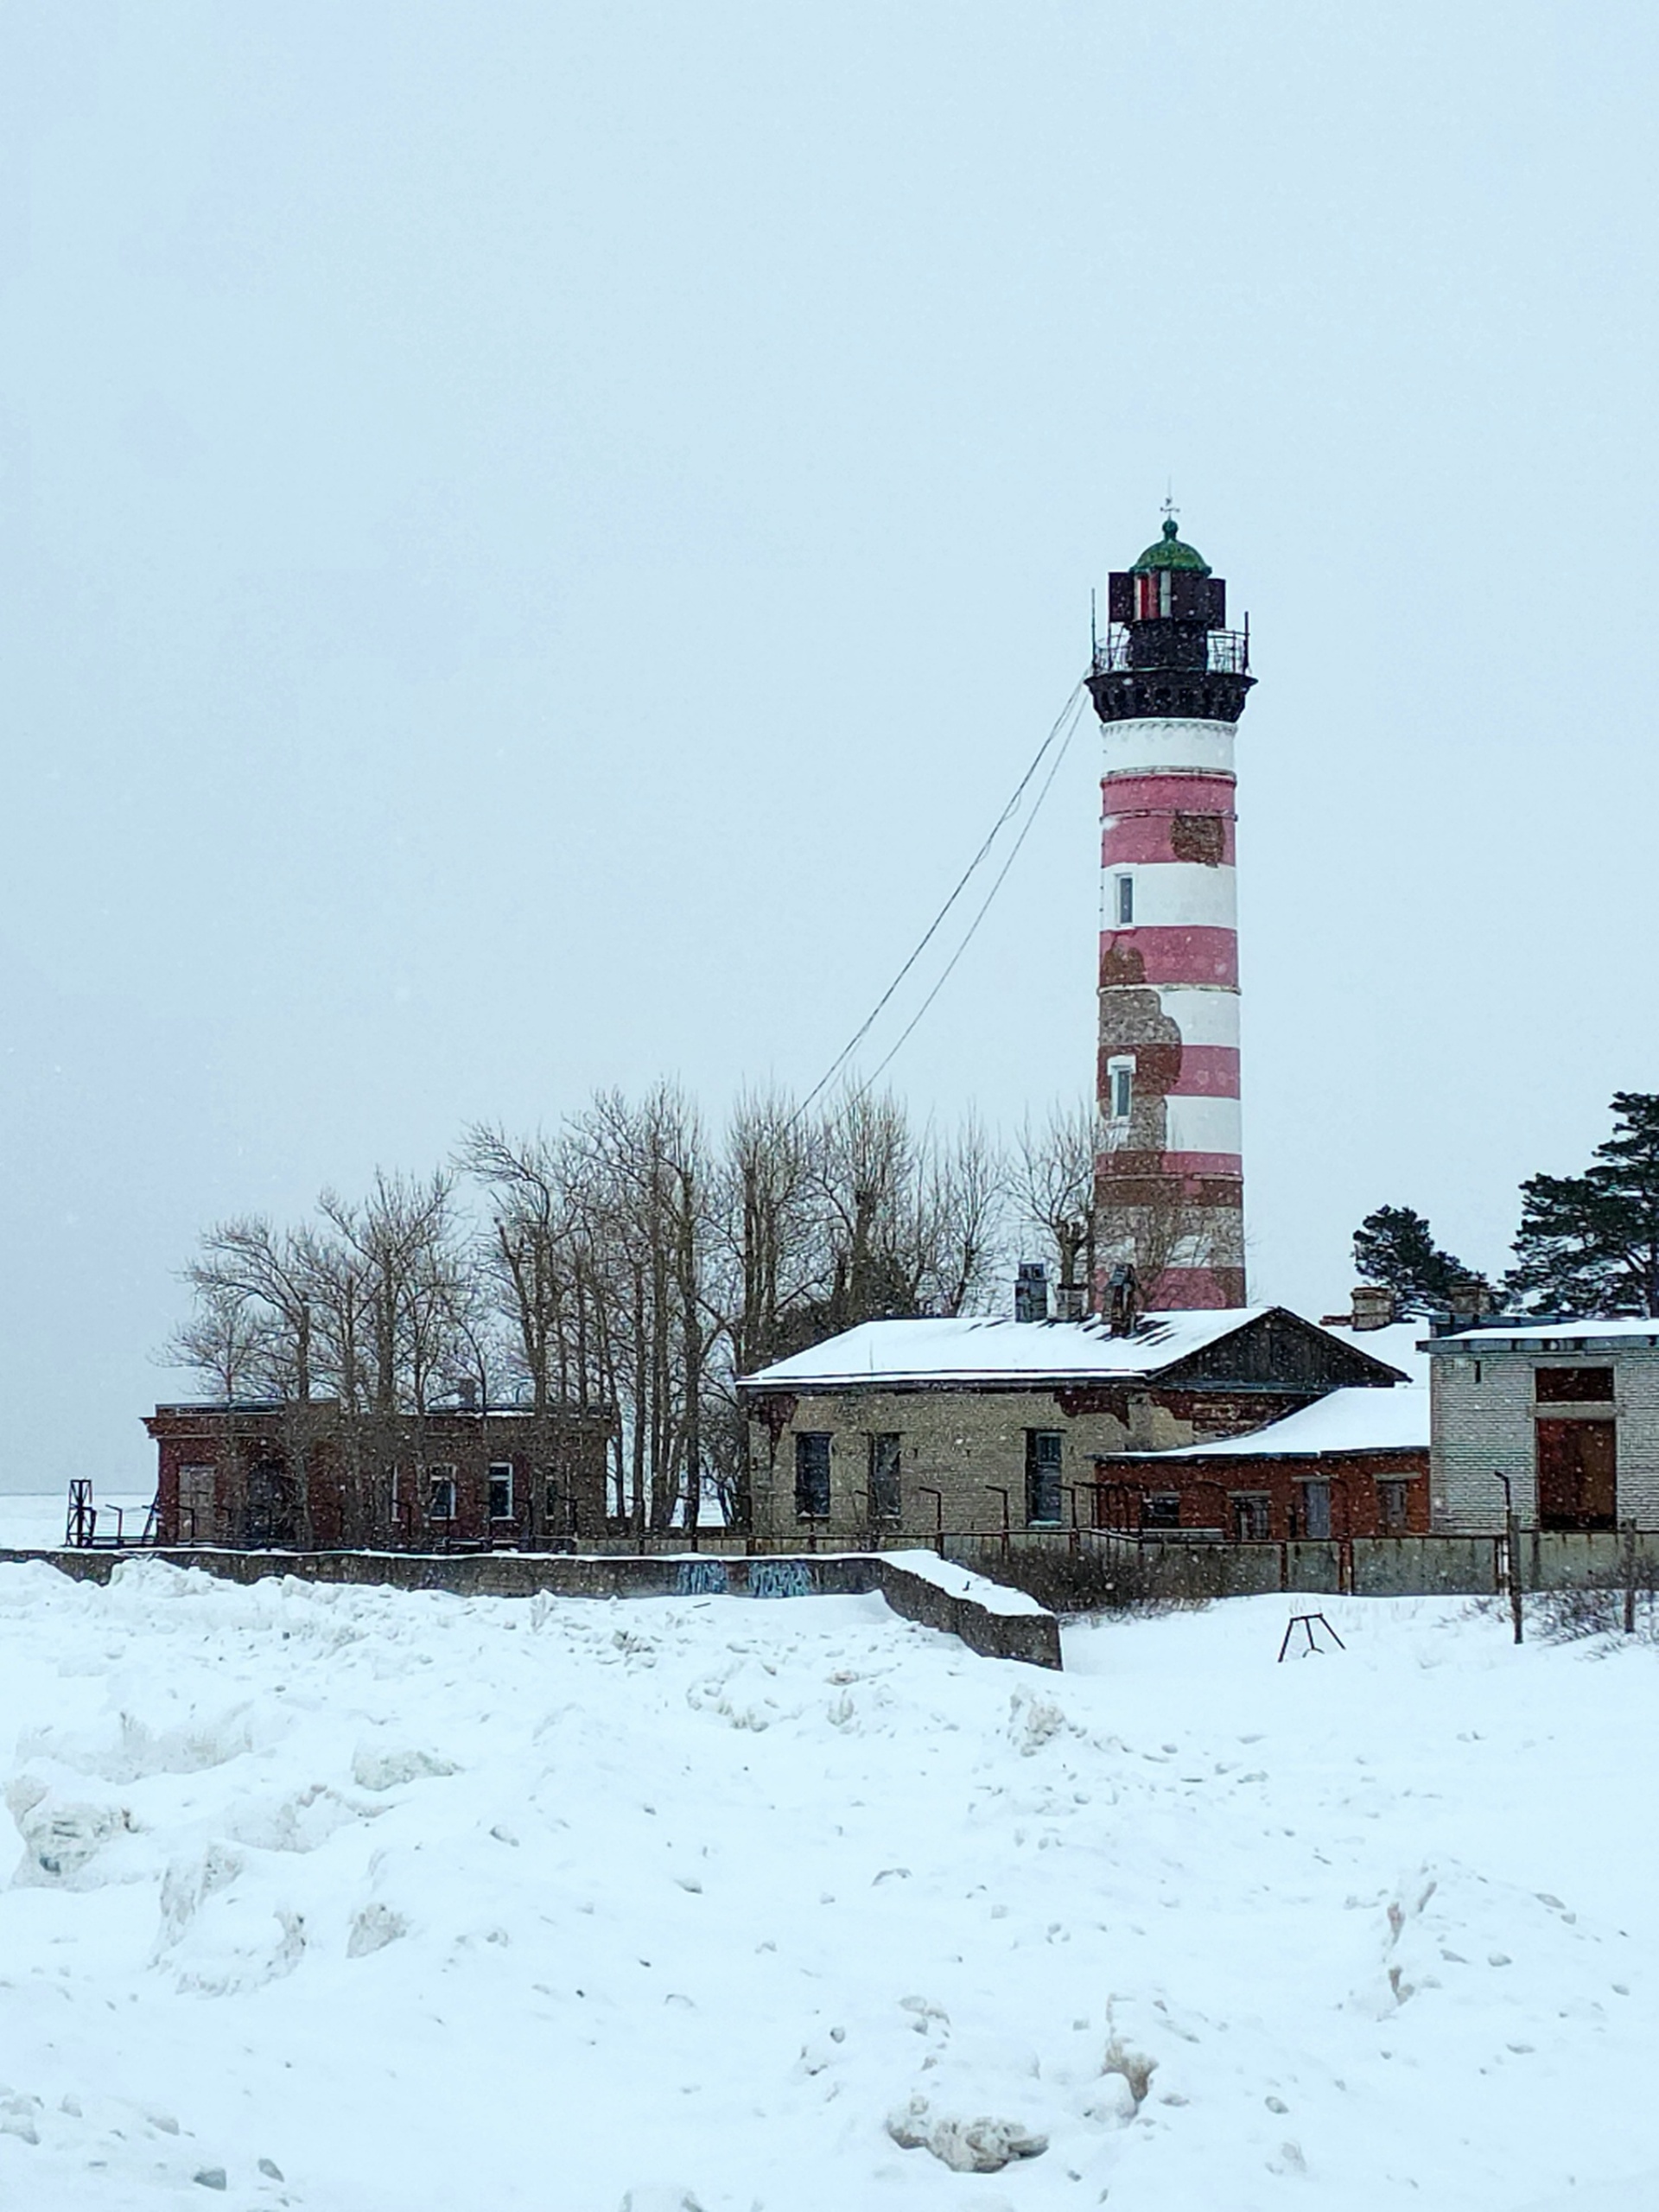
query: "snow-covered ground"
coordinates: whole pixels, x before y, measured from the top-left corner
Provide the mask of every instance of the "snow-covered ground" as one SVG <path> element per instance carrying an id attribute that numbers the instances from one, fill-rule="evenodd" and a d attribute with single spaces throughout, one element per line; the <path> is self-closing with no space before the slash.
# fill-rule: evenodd
<path id="1" fill-rule="evenodd" d="M 1276 1666 L 1285 1599 L 1068 1630 L 1065 1675 L 982 1660 L 866 1599 L 510 1602 L 265 1582 L 244 1590 L 146 1560 L 101 1590 L 35 1565 L 0 1567 L 9 1832 L 0 1898 L 0 2202 L 40 2212 L 287 2203 L 310 2212 L 901 2212 L 1425 2208 L 1450 2212 L 1650 2212 L 1659 2202 L 1659 1913 L 1651 1732 L 1659 1654 L 1509 1644 L 1507 1625 L 1442 1601 L 1320 1601 L 1348 1649 Z M 1044 2139 L 1048 2147 L 986 2174 L 959 2164 Z"/>

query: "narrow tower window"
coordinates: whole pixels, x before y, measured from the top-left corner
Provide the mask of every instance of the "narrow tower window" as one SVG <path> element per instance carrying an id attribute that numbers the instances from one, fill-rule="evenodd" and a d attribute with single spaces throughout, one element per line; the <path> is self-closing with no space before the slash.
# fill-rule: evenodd
<path id="1" fill-rule="evenodd" d="M 1134 921 L 1134 878 L 1128 874 L 1118 874 L 1116 879 L 1116 916 L 1117 926 L 1130 926 Z"/>
<path id="2" fill-rule="evenodd" d="M 1126 1122 L 1130 1118 L 1133 1101 L 1133 1083 L 1135 1063 L 1131 1057 L 1110 1060 L 1108 1065 L 1108 1109 L 1109 1118 L 1115 1122 Z"/>

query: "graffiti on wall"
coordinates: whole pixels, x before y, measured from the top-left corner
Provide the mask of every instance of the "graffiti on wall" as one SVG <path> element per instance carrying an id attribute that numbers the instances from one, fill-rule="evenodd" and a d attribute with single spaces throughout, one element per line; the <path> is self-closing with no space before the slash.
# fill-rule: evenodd
<path id="1" fill-rule="evenodd" d="M 750 1563 L 748 1572 L 749 1595 L 758 1599 L 802 1597 L 815 1594 L 816 1582 L 813 1569 L 808 1562 L 798 1560 L 756 1560 Z"/>
<path id="2" fill-rule="evenodd" d="M 677 1592 L 681 1596 L 725 1595 L 728 1589 L 728 1570 L 725 1561 L 711 1559 L 687 1559 L 677 1563 Z"/>

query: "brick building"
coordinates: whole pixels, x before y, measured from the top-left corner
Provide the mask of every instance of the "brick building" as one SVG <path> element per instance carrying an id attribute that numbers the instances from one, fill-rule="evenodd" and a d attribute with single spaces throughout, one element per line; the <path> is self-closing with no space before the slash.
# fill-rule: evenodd
<path id="1" fill-rule="evenodd" d="M 1401 1370 L 1338 1334 L 1273 1308 L 1202 1309 L 1151 1316 L 1116 1335 L 1103 1321 L 899 1320 L 868 1323 L 739 1382 L 748 1424 L 750 1482 L 757 1535 L 792 1541 L 805 1529 L 829 1542 L 931 1539 L 937 1534 L 1028 1528 L 1109 1522 L 1109 1492 L 1098 1463 L 1142 1452 L 1173 1455 L 1182 1447 L 1248 1434 L 1330 1397 L 1387 1392 L 1407 1379 Z M 1209 1469 L 1192 1480 L 1195 1500 L 1217 1479 Z"/>
<path id="2" fill-rule="evenodd" d="M 1431 1370 L 1431 1506 L 1434 1528 L 1459 1531 L 1497 1531 L 1504 1524 L 1506 1477 L 1522 1525 L 1547 1531 L 1608 1531 L 1632 1519 L 1642 1529 L 1659 1529 L 1659 1318 L 1527 1323 L 1503 1319 L 1431 1337 L 1423 1346 Z"/>
<path id="3" fill-rule="evenodd" d="M 1096 1461 L 1102 1516 L 1109 1526 L 1137 1533 L 1204 1532 L 1241 1541 L 1294 1541 L 1429 1533 L 1429 1412 L 1427 1388 L 1410 1383 L 1392 1390 L 1346 1387 L 1243 1438 L 1230 1438 L 1161 1453 L 1120 1453 Z"/>
<path id="4" fill-rule="evenodd" d="M 616 1423 L 610 1413 L 575 1409 L 539 1415 L 524 1409 L 442 1409 L 424 1414 L 346 1415 L 334 1400 L 159 1405 L 144 1424 L 158 1447 L 157 1541 L 309 1548 L 555 1544 L 606 1533 L 607 1451 Z"/>

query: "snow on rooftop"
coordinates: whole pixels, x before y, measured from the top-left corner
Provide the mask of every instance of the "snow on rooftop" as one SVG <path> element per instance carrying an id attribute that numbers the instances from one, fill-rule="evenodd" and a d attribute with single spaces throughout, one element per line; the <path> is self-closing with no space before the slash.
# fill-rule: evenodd
<path id="1" fill-rule="evenodd" d="M 784 1388 L 872 1382 L 994 1382 L 1015 1377 L 1086 1381 L 1104 1376 L 1137 1376 L 1157 1372 L 1264 1316 L 1271 1308 L 1193 1310 L 1146 1316 L 1132 1337 L 1113 1336 L 1103 1319 L 1027 1323 L 1000 1317 L 893 1319 L 865 1323 L 743 1379 L 749 1383 Z"/>
<path id="2" fill-rule="evenodd" d="M 1390 1389 L 1363 1386 L 1339 1388 L 1315 1403 L 1249 1433 L 1165 1452 L 1120 1455 L 1143 1459 L 1214 1458 L 1280 1455 L 1317 1456 L 1337 1452 L 1427 1448 L 1429 1442 L 1429 1395 L 1426 1385 L 1414 1384 Z"/>
<path id="3" fill-rule="evenodd" d="M 1378 1329 L 1357 1330 L 1346 1324 L 1322 1324 L 1327 1334 L 1402 1371 L 1414 1382 L 1427 1383 L 1429 1373 L 1428 1356 L 1420 1348 L 1425 1328 L 1421 1321 L 1407 1320 L 1389 1325 Z"/>
<path id="4" fill-rule="evenodd" d="M 1491 1347 L 1510 1344 L 1580 1343 L 1624 1338 L 1659 1346 L 1659 1316 L 1622 1316 L 1565 1321 L 1543 1319 L 1534 1323 L 1504 1321 L 1422 1340 L 1423 1350 L 1437 1351 L 1451 1346 Z"/>

